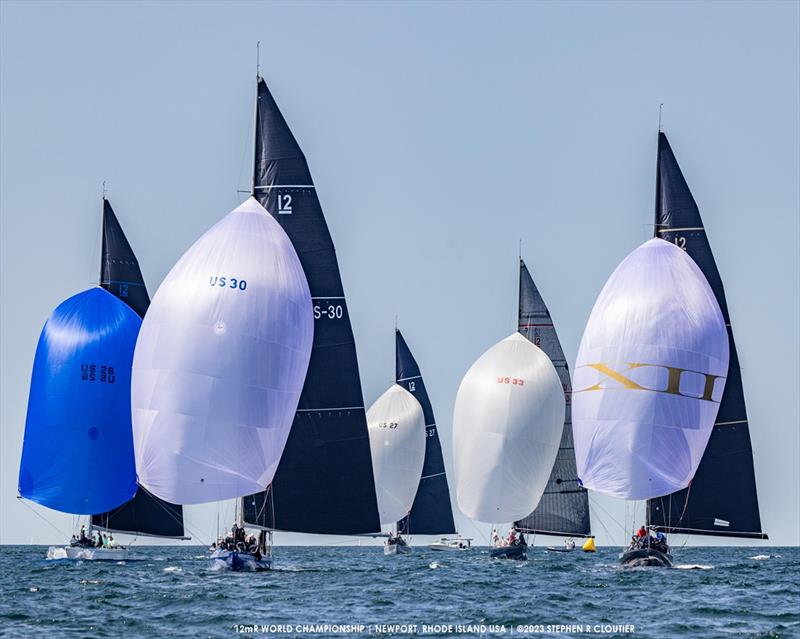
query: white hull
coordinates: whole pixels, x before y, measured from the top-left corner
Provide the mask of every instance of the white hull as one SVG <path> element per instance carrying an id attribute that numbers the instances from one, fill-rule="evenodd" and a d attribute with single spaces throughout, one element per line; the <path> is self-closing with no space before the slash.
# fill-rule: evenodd
<path id="1" fill-rule="evenodd" d="M 469 540 L 461 539 L 457 539 L 453 540 L 441 540 L 428 545 L 428 549 L 439 551 L 456 551 L 460 552 L 470 550 L 471 548 L 471 544 Z"/>
<path id="2" fill-rule="evenodd" d="M 47 556 L 47 560 L 64 560 L 111 561 L 123 561 L 127 559 L 129 551 L 125 548 L 102 548 L 80 547 L 63 546 L 53 547 L 48 547 Z"/>

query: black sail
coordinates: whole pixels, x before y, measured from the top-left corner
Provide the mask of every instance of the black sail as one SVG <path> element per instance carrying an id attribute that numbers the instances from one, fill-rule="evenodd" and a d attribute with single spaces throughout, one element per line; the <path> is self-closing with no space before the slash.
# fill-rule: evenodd
<path id="1" fill-rule="evenodd" d="M 366 419 L 354 339 L 334 247 L 305 157 L 263 79 L 258 77 L 258 86 L 254 174 L 254 194 L 288 234 L 301 261 L 312 295 L 315 320 L 313 348 L 305 383 L 287 443 L 269 491 L 245 497 L 243 501 L 244 518 L 248 524 L 270 529 L 321 534 L 352 534 L 378 532 L 380 528 Z"/>
<path id="2" fill-rule="evenodd" d="M 421 478 L 413 504 L 409 514 L 397 523 L 397 531 L 407 534 L 451 534 L 456 532 L 453 516 L 447 479 L 440 441 L 432 407 L 419 367 L 400 331 L 396 329 L 396 383 L 407 389 L 418 401 L 423 408 L 426 432 L 426 448 Z"/>
<path id="3" fill-rule="evenodd" d="M 549 312 L 524 262 L 520 259 L 518 331 L 547 354 L 557 371 L 564 390 L 566 403 L 565 420 L 557 456 L 541 501 L 533 512 L 514 524 L 518 529 L 534 533 L 564 536 L 590 536 L 590 521 L 588 493 L 578 482 L 571 421 L 571 381 L 567 363 Z"/>
<path id="4" fill-rule="evenodd" d="M 651 524 L 668 531 L 692 534 L 766 539 L 767 535 L 762 532 L 757 495 L 752 451 L 739 362 L 722 281 L 712 253 L 698 208 L 665 135 L 659 131 L 656 186 L 655 221 L 655 235 L 677 245 L 687 251 L 703 272 L 715 294 L 728 328 L 730 355 L 728 375 L 716 422 L 699 467 L 688 488 L 671 494 L 648 500 L 648 519 Z"/>
<path id="5" fill-rule="evenodd" d="M 101 286 L 125 302 L 143 318 L 150 301 L 137 259 L 108 200 L 103 199 L 103 217 L 101 271 Z M 111 511 L 92 516 L 92 526 L 113 531 L 139 535 L 184 538 L 184 531 L 182 507 L 163 501 L 140 487 L 133 499 Z"/>

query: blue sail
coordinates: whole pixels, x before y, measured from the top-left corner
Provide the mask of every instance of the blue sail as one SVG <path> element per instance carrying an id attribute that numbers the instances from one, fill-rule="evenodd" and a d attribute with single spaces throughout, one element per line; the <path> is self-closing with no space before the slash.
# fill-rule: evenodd
<path id="1" fill-rule="evenodd" d="M 133 353 L 142 320 L 130 307 L 102 288 L 95 287 L 67 299 L 55 309 L 42 330 L 34 361 L 19 478 L 19 495 L 51 509 L 74 514 L 92 514 L 112 509 L 131 499 L 137 491 L 131 424 L 130 381 Z"/>

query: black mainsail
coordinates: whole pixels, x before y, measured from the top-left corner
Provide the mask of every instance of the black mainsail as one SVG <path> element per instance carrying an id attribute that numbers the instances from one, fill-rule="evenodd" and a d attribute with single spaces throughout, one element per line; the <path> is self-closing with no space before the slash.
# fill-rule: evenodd
<path id="1" fill-rule="evenodd" d="M 305 383 L 287 443 L 270 490 L 243 498 L 244 519 L 247 524 L 267 529 L 320 534 L 356 534 L 380 531 L 367 425 L 354 339 L 334 247 L 305 157 L 262 77 L 258 77 L 253 194 L 281 225 L 291 240 L 303 266 L 312 295 L 315 320 L 313 348 Z"/>
<path id="2" fill-rule="evenodd" d="M 400 331 L 396 329 L 396 383 L 405 388 L 417 399 L 423 409 L 426 432 L 426 443 L 424 461 L 419 485 L 411 510 L 407 516 L 397 522 L 397 531 L 406 534 L 451 534 L 456 533 L 441 445 L 431 403 L 418 365 Z"/>
<path id="3" fill-rule="evenodd" d="M 103 217 L 101 271 L 100 285 L 129 305 L 139 316 L 144 317 L 150 301 L 137 259 L 108 200 L 103 198 Z M 92 516 L 92 526 L 126 534 L 180 538 L 185 538 L 184 531 L 182 507 L 161 500 L 139 487 L 133 499 L 111 511 Z"/>
<path id="4" fill-rule="evenodd" d="M 555 367 L 564 389 L 566 403 L 565 420 L 559 450 L 544 493 L 536 509 L 522 520 L 515 522 L 515 527 L 522 531 L 547 535 L 568 536 L 590 536 L 590 516 L 587 490 L 580 485 L 578 480 L 573 440 L 571 414 L 571 381 L 567 363 L 549 312 L 524 262 L 520 260 L 518 331 L 547 354 Z"/>
<path id="5" fill-rule="evenodd" d="M 715 294 L 728 328 L 730 355 L 728 375 L 716 422 L 699 467 L 689 487 L 669 495 L 648 500 L 648 520 L 650 524 L 669 532 L 704 535 L 767 539 L 761 527 L 752 451 L 739 362 L 722 281 L 712 253 L 698 208 L 665 135 L 659 131 L 658 140 L 655 215 L 655 236 L 674 243 L 688 252 L 703 272 Z"/>

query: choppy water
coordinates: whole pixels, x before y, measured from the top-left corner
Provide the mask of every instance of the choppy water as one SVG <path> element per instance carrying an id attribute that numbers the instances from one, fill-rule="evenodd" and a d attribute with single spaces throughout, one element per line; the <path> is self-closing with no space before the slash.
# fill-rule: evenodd
<path id="1" fill-rule="evenodd" d="M 625 624 L 635 637 L 799 637 L 800 629 L 800 548 L 686 548 L 675 552 L 677 569 L 622 569 L 616 564 L 617 549 L 601 549 L 596 555 L 548 553 L 542 548 L 532 549 L 530 561 L 521 563 L 489 559 L 485 548 L 466 553 L 445 553 L 415 547 L 412 555 L 384 557 L 380 547 L 276 547 L 276 570 L 265 573 L 234 573 L 214 571 L 201 547 L 138 547 L 135 560 L 120 564 L 44 561 L 45 547 L 8 546 L 0 548 L 0 635 L 11 637 L 234 637 L 248 634 L 253 625 L 259 637 L 378 636 L 384 624 L 417 624 L 398 631 L 394 636 L 480 637 L 480 628 L 457 628 L 459 624 L 485 625 L 485 636 L 625 636 Z M 305 624 L 365 625 L 362 632 L 357 628 L 309 629 Z"/>

